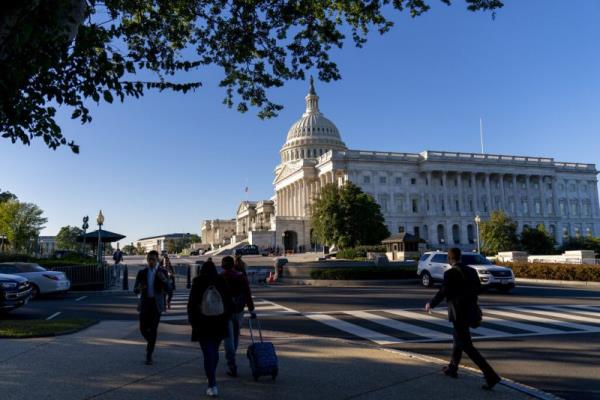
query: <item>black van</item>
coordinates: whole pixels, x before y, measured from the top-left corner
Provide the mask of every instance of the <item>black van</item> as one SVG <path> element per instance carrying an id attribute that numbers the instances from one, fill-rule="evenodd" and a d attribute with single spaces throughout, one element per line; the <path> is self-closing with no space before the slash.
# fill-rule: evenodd
<path id="1" fill-rule="evenodd" d="M 13 310 L 26 304 L 31 296 L 31 287 L 29 281 L 25 278 L 20 276 L 5 274 L 0 274 L 0 311 L 4 312 Z"/>

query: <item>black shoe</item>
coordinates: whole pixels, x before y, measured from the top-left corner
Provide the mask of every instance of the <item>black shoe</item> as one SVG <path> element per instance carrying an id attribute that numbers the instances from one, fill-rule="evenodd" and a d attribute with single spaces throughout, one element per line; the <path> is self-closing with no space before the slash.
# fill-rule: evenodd
<path id="1" fill-rule="evenodd" d="M 486 382 L 483 386 L 482 384 L 482 389 L 489 391 L 491 391 L 495 385 L 501 381 L 501 379 L 498 375 L 490 380 L 487 380 L 486 378 Z"/>
<path id="2" fill-rule="evenodd" d="M 152 355 L 147 355 L 146 358 L 145 364 L 148 365 L 153 365 L 153 360 Z"/>
<path id="3" fill-rule="evenodd" d="M 228 374 L 226 375 L 233 377 L 237 377 L 238 375 L 237 371 L 237 367 L 229 367 L 226 373 Z"/>
<path id="4" fill-rule="evenodd" d="M 450 366 L 446 366 L 442 368 L 443 373 L 447 376 L 454 378 L 458 378 L 458 374 L 456 369 L 455 369 Z"/>

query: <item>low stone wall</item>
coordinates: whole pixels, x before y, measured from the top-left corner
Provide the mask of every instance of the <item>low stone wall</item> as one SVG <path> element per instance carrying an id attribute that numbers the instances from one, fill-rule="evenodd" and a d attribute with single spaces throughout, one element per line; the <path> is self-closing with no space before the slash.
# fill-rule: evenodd
<path id="1" fill-rule="evenodd" d="M 303 280 L 307 280 L 311 279 L 311 271 L 321 269 L 351 268 L 364 267 L 376 268 L 378 266 L 372 261 L 362 261 L 340 260 L 328 260 L 324 261 L 321 261 L 298 263 L 291 262 L 284 265 L 282 278 L 287 281 L 296 279 Z M 401 267 L 416 266 L 416 262 L 389 262 L 386 266 L 386 268 L 393 267 Z"/>

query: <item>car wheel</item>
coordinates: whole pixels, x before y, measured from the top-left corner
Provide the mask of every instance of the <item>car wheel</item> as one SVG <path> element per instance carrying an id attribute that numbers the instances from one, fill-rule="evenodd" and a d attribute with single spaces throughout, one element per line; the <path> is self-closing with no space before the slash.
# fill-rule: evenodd
<path id="1" fill-rule="evenodd" d="M 421 275 L 421 282 L 424 287 L 432 287 L 433 285 L 433 280 L 430 273 L 427 271 L 423 271 Z"/>
<path id="2" fill-rule="evenodd" d="M 31 286 L 31 298 L 34 299 L 40 296 L 40 291 L 39 287 L 33 284 Z"/>

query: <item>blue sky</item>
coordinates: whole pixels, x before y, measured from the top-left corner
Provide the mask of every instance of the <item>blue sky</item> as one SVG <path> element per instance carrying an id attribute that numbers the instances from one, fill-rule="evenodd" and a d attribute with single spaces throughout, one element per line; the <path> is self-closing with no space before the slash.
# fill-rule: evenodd
<path id="1" fill-rule="evenodd" d="M 484 118 L 486 152 L 551 157 L 560 160 L 600 164 L 600 27 L 596 21 L 600 13 L 600 2 L 589 0 L 509 0 L 493 21 L 490 14 L 466 12 L 461 0 L 451 7 L 438 6 L 420 18 L 397 17 L 396 27 L 385 36 L 373 35 L 364 49 L 356 49 L 348 42 L 343 50 L 332 53 L 341 68 L 343 79 L 332 83 L 316 82 L 322 112 L 337 125 L 348 148 L 388 151 L 417 152 L 428 150 L 479 152 L 479 116 Z M 233 217 L 240 200 L 269 198 L 272 194 L 273 171 L 288 129 L 303 113 L 307 82 L 289 82 L 285 87 L 272 92 L 273 99 L 286 107 L 279 117 L 262 122 L 253 111 L 242 115 L 222 105 L 223 92 L 217 85 L 220 73 L 212 69 L 200 72 L 205 86 L 193 94 L 150 93 L 140 100 L 128 99 L 123 103 L 92 106 L 94 121 L 84 126 L 69 119 L 69 110 L 58 111 L 64 132 L 81 146 L 81 154 L 75 156 L 66 148 L 56 151 L 47 150 L 40 141 L 29 147 L 0 140 L 0 187 L 40 206 L 49 220 L 43 234 L 55 235 L 62 225 L 80 225 L 82 216 L 89 215 L 93 221 L 99 209 L 104 210 L 106 229 L 127 235 L 126 243 L 142 236 L 182 231 L 199 233 L 202 219 Z"/>

